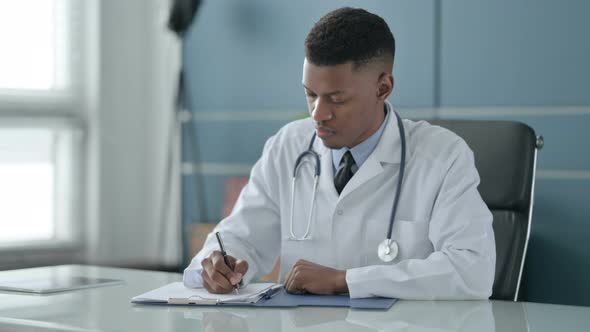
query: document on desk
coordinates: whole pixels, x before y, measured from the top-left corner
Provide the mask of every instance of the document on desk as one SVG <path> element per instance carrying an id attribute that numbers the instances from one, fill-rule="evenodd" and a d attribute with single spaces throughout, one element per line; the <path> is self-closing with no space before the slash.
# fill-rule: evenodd
<path id="1" fill-rule="evenodd" d="M 267 297 L 277 290 L 283 285 L 271 283 L 254 283 L 240 289 L 237 294 L 233 293 L 227 294 L 213 294 L 202 288 L 193 289 L 185 287 L 182 282 L 175 282 L 132 298 L 131 302 L 136 303 L 187 304 L 215 305 L 220 304 L 251 304 L 256 303 L 264 297 Z"/>
<path id="2" fill-rule="evenodd" d="M 132 298 L 130 302 L 140 304 L 198 305 L 216 305 L 266 307 L 274 307 L 289 308 L 301 306 L 340 307 L 348 307 L 356 309 L 377 309 L 388 310 L 398 299 L 377 297 L 368 298 L 352 299 L 347 295 L 316 295 L 312 294 L 296 295 L 287 293 L 282 284 L 266 283 L 254 283 L 240 289 L 238 294 L 212 294 L 203 288 L 195 289 L 185 287 L 182 282 L 175 282 Z"/>

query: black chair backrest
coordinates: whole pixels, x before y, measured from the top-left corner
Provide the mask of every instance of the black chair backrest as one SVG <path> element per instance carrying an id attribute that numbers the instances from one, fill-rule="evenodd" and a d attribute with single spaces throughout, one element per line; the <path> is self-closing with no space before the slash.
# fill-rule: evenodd
<path id="1" fill-rule="evenodd" d="M 493 224 L 496 246 L 496 268 L 492 299 L 517 300 L 530 229 L 530 223 L 536 161 L 536 148 L 537 140 L 534 130 L 523 123 L 504 121 L 439 120 L 438 120 L 428 122 L 448 129 L 462 137 L 474 152 L 475 163 L 481 179 L 478 189 L 483 199 L 493 214 Z"/>

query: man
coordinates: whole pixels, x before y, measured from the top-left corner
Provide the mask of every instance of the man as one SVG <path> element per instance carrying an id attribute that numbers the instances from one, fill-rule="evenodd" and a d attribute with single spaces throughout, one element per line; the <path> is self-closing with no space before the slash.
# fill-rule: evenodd
<path id="1" fill-rule="evenodd" d="M 491 295 L 495 265 L 495 247 L 491 215 L 477 191 L 479 180 L 471 150 L 461 138 L 447 130 L 423 122 L 401 121 L 386 101 L 394 86 L 392 72 L 395 50 L 394 38 L 383 18 L 360 9 L 342 8 L 327 14 L 316 23 L 305 40 L 305 58 L 303 66 L 303 83 L 311 118 L 290 123 L 267 141 L 262 156 L 253 167 L 249 183 L 242 192 L 231 215 L 219 223 L 215 231 L 221 232 L 230 261 L 231 268 L 225 264 L 214 235 L 210 234 L 204 246 L 184 272 L 184 284 L 189 287 L 204 287 L 212 293 L 228 293 L 242 281 L 246 284 L 270 271 L 280 256 L 280 280 L 291 293 L 337 294 L 349 293 L 352 298 L 380 296 L 408 299 L 485 299 Z M 311 148 L 318 155 L 320 176 L 314 195 L 315 158 L 309 152 L 303 159 L 294 185 L 292 178 L 298 155 Z M 376 248 L 388 235 L 388 226 L 396 246 L 390 261 L 380 259 Z M 400 179 L 402 158 L 405 166 L 398 206 L 392 226 L 389 220 Z"/>

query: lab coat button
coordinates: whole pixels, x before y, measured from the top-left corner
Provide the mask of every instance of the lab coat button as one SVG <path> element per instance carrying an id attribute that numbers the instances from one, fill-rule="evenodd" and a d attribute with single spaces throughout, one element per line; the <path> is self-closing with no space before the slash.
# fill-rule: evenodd
<path id="1" fill-rule="evenodd" d="M 337 214 L 340 215 L 344 214 L 343 213 L 343 211 L 344 210 L 341 209 L 337 210 Z"/>

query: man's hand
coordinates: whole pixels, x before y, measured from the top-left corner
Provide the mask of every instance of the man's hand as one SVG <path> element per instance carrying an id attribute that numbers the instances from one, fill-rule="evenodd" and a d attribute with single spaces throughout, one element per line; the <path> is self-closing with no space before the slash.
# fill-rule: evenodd
<path id="1" fill-rule="evenodd" d="M 346 271 L 338 270 L 303 260 L 299 260 L 294 265 L 288 275 L 284 283 L 286 290 L 290 293 L 298 294 L 309 293 L 326 295 L 330 295 L 348 292 L 348 287 L 346 283 Z"/>
<path id="2" fill-rule="evenodd" d="M 238 260 L 231 256 L 227 256 L 232 266 L 234 266 L 234 272 L 225 263 L 223 257 L 220 251 L 215 251 L 201 262 L 203 270 L 201 275 L 203 279 L 203 286 L 211 293 L 222 294 L 231 292 L 234 288 L 242 279 L 248 269 L 248 263 L 242 260 Z"/>

